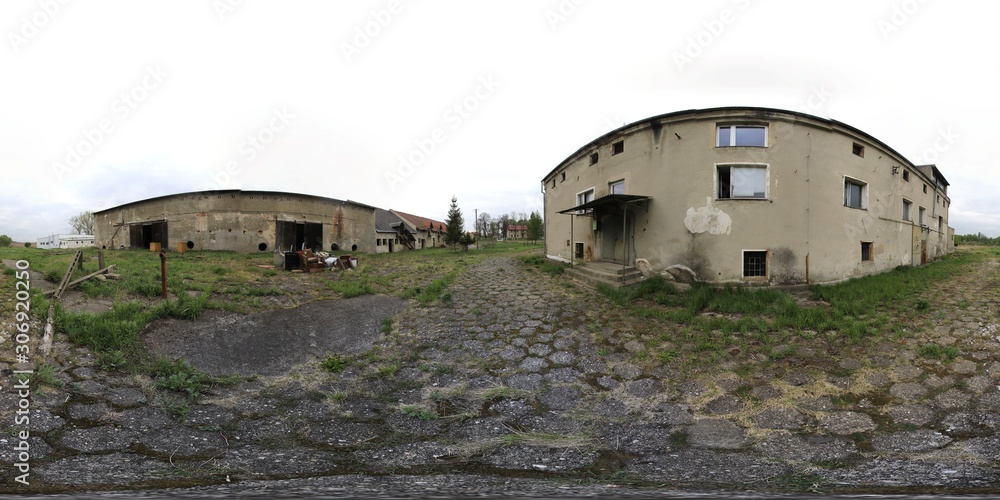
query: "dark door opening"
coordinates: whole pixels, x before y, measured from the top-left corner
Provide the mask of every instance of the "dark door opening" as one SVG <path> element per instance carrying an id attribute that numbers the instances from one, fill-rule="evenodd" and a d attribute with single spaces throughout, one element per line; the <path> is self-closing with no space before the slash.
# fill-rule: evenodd
<path id="1" fill-rule="evenodd" d="M 322 250 L 322 223 L 317 223 L 290 221 L 276 221 L 276 248 L 281 251 L 310 249 L 314 251 L 318 251 Z"/>
<path id="2" fill-rule="evenodd" d="M 135 249 L 149 249 L 152 243 L 159 243 L 162 249 L 168 248 L 167 231 L 167 221 L 158 221 L 149 223 L 134 223 L 129 225 L 130 248 Z"/>

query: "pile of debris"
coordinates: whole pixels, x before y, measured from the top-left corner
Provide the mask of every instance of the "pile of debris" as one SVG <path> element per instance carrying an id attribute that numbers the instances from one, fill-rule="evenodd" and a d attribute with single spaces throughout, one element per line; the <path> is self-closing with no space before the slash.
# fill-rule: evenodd
<path id="1" fill-rule="evenodd" d="M 350 255 L 333 256 L 325 251 L 315 252 L 309 249 L 295 251 L 281 252 L 276 253 L 276 265 L 283 265 L 285 270 L 293 272 L 318 272 L 330 269 L 348 270 L 357 268 L 358 264 L 358 260 Z"/>

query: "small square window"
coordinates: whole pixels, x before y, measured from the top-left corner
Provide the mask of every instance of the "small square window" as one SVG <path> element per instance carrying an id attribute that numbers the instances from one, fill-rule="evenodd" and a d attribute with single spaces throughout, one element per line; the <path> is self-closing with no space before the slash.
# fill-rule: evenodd
<path id="1" fill-rule="evenodd" d="M 609 184 L 609 194 L 625 194 L 624 184 L 624 180 L 620 180 L 622 181 L 617 181 Z"/>
<path id="2" fill-rule="evenodd" d="M 909 172 L 908 170 L 904 170 L 903 173 L 903 180 L 907 182 L 909 182 L 910 177 Z"/>
<path id="3" fill-rule="evenodd" d="M 595 152 L 590 155 L 590 165 L 594 165 L 594 164 L 598 163 L 599 157 L 599 153 Z"/>
<path id="4" fill-rule="evenodd" d="M 616 155 L 624 152 L 624 141 L 619 141 L 612 144 L 612 155 Z"/>
<path id="5" fill-rule="evenodd" d="M 853 143 L 852 149 L 852 153 L 855 155 L 863 158 L 864 156 L 865 147 L 862 145 L 857 143 Z"/>
<path id="6" fill-rule="evenodd" d="M 845 179 L 844 194 L 844 206 L 852 208 L 862 209 L 866 209 L 867 185 L 859 181 L 847 178 L 849 179 Z"/>
<path id="7" fill-rule="evenodd" d="M 745 278 L 754 277 L 767 277 L 767 251 L 743 251 L 743 275 Z"/>
<path id="8" fill-rule="evenodd" d="M 873 261 L 873 242 L 861 242 L 861 260 L 865 262 L 869 262 Z"/>

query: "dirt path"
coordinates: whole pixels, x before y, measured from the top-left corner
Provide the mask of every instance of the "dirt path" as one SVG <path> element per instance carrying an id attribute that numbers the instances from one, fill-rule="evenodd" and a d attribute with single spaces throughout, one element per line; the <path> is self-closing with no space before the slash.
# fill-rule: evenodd
<path id="1" fill-rule="evenodd" d="M 470 474 L 495 489 L 513 477 L 545 479 L 537 488 L 557 496 L 559 483 L 578 485 L 580 480 L 691 489 L 863 492 L 985 492 L 1000 489 L 1000 331 L 1000 264 L 994 259 L 976 265 L 929 297 L 935 315 L 903 341 L 884 341 L 854 357 L 842 356 L 833 364 L 806 364 L 824 351 L 800 352 L 773 371 L 747 375 L 723 368 L 690 376 L 656 360 L 644 336 L 596 314 L 589 304 L 598 298 L 593 290 L 525 268 L 516 259 L 502 256 L 473 266 L 454 282 L 443 302 L 431 307 L 410 306 L 396 315 L 392 332 L 372 338 L 372 351 L 334 375 L 309 360 L 282 373 L 215 388 L 179 417 L 141 377 L 107 375 L 92 369 L 93 357 L 84 350 L 61 346 L 58 356 L 67 386 L 37 394 L 32 412 L 34 491 L 91 488 L 162 488 L 199 484 L 226 484 L 316 476 L 315 484 L 342 484 L 343 474 L 383 475 L 387 484 L 402 485 L 392 474 L 425 474 L 432 485 L 446 484 L 451 473 Z M 275 327 L 298 331 L 327 328 L 331 321 L 318 310 L 300 309 Z M 243 331 L 259 319 L 243 318 L 230 330 L 221 315 L 200 320 L 191 332 L 203 337 Z M 920 355 L 921 346 L 930 343 L 959 348 L 959 357 L 949 362 Z M 279 350 L 269 330 L 258 325 L 256 340 L 245 340 L 263 354 Z M 216 355 L 206 348 L 191 358 L 209 369 Z M 2 409 L 17 406 L 10 392 L 0 395 Z M 801 366 L 831 366 L 828 371 L 794 370 Z M 160 325 L 157 330 L 167 336 L 176 325 Z M 5 492 L 24 491 L 8 481 Z"/>

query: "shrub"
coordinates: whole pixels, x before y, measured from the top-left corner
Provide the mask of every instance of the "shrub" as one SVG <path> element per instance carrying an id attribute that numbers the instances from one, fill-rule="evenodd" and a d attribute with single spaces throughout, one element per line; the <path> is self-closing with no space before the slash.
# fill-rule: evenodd
<path id="1" fill-rule="evenodd" d="M 321 363 L 321 367 L 331 373 L 338 373 L 344 370 L 350 363 L 339 354 L 333 354 Z"/>
<path id="2" fill-rule="evenodd" d="M 199 396 L 202 389 L 212 381 L 210 377 L 196 369 L 183 359 L 172 362 L 162 358 L 154 362 L 151 374 L 156 381 L 157 387 L 186 394 L 189 400 L 193 400 Z"/>

